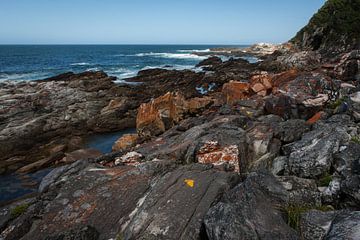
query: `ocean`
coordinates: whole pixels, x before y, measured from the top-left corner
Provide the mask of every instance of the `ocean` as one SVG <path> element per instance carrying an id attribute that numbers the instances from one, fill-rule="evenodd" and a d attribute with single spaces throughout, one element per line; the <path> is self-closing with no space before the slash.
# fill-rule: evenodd
<path id="1" fill-rule="evenodd" d="M 0 81 L 11 80 L 36 80 L 51 77 L 62 73 L 71 71 L 77 73 L 85 71 L 94 71 L 101 70 L 112 76 L 116 76 L 119 82 L 126 78 L 134 76 L 141 70 L 150 68 L 187 69 L 194 69 L 195 65 L 208 57 L 204 56 L 197 56 L 192 52 L 208 52 L 210 48 L 221 47 L 247 47 L 243 45 L 236 46 L 212 45 L 0 45 Z"/>

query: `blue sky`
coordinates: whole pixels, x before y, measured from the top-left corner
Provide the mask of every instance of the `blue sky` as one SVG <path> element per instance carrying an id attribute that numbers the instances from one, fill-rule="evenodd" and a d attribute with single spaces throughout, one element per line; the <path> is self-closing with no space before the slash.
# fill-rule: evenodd
<path id="1" fill-rule="evenodd" d="M 311 16 L 324 4 L 325 0 L 304 0 L 298 1 L 288 0 L 173 0 L 0 0 L 0 44 L 17 44 L 21 43 L 30 44 L 96 44 L 100 43 L 111 44 L 232 44 L 247 44 L 257 42 L 271 42 L 278 43 L 287 41 L 303 26 L 307 23 Z"/>

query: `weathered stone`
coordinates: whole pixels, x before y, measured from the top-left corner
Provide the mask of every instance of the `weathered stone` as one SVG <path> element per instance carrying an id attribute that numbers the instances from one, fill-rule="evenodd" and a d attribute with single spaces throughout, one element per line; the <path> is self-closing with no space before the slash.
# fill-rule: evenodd
<path id="1" fill-rule="evenodd" d="M 336 212 L 323 212 L 316 210 L 311 210 L 301 215 L 300 225 L 300 229 L 301 235 L 302 236 L 304 240 L 323 239 L 326 235 L 330 229 L 331 225 L 332 222 L 336 215 Z"/>
<path id="2" fill-rule="evenodd" d="M 115 165 L 133 165 L 135 166 L 139 164 L 141 159 L 143 159 L 143 157 L 140 153 L 134 152 L 129 152 L 124 155 L 120 157 L 115 159 Z"/>
<path id="3" fill-rule="evenodd" d="M 200 98 L 194 98 L 187 101 L 185 99 L 182 95 L 175 93 L 170 93 L 170 92 L 148 103 L 142 104 L 138 110 L 137 121 L 137 131 L 140 136 L 149 136 L 158 135 L 162 133 L 166 130 L 172 127 L 185 117 L 185 115 L 189 113 L 191 114 L 198 113 L 200 109 L 202 109 L 212 103 L 212 99 L 208 97 Z"/>
<path id="4" fill-rule="evenodd" d="M 117 140 L 112 147 L 112 151 L 118 151 L 125 150 L 129 148 L 133 147 L 136 145 L 139 138 L 140 137 L 136 134 L 125 134 Z"/>
<path id="5" fill-rule="evenodd" d="M 22 239 L 43 239 L 49 236 L 60 236 L 69 230 L 69 228 L 81 228 L 85 225 L 95 226 L 99 234 L 99 239 L 105 239 L 116 238 L 118 233 L 121 231 L 121 226 L 127 222 L 132 211 L 136 208 L 137 204 L 147 192 L 152 176 L 145 171 L 142 172 L 135 168 L 130 166 L 125 166 L 113 168 L 104 168 L 98 165 L 89 163 L 82 165 L 77 162 L 70 168 L 67 166 L 62 170 L 52 174 L 54 177 L 50 184 L 46 195 L 43 196 L 45 201 L 40 214 L 41 218 L 37 222 L 32 225 L 31 231 L 25 234 Z"/>
<path id="6" fill-rule="evenodd" d="M 263 74 L 257 75 L 252 76 L 250 80 L 250 87 L 253 91 L 259 95 L 264 96 L 266 96 L 268 92 L 270 92 L 272 85 L 271 81 L 272 81 L 271 77 L 265 71 Z"/>
<path id="7" fill-rule="evenodd" d="M 249 83 L 234 81 L 230 81 L 230 82 L 223 85 L 223 87 L 222 92 L 226 101 L 226 103 L 231 104 L 235 103 L 236 101 L 248 98 L 249 94 L 250 87 Z"/>
<path id="8" fill-rule="evenodd" d="M 24 166 L 17 170 L 18 173 L 26 173 L 33 172 L 42 168 L 48 167 L 49 166 L 53 163 L 57 161 L 59 161 L 63 159 L 64 155 L 62 152 L 53 154 L 51 157 L 40 160 L 30 164 Z"/>
<path id="9" fill-rule="evenodd" d="M 350 52 L 343 55 L 339 63 L 336 65 L 335 70 L 342 80 L 347 81 L 359 81 L 360 79 L 360 50 L 354 50 Z"/>
<path id="10" fill-rule="evenodd" d="M 334 156 L 335 160 L 334 168 L 341 178 L 341 182 L 339 183 L 338 190 L 337 194 L 341 194 L 342 197 L 341 202 L 339 202 L 340 205 L 346 207 L 355 207 L 359 206 L 360 202 L 360 145 L 356 143 L 351 143 L 345 147 L 338 153 Z"/>
<path id="11" fill-rule="evenodd" d="M 288 226 L 282 217 L 281 206 L 286 206 L 288 196 L 286 191 L 276 180 L 273 176 L 266 173 L 251 173 L 246 180 L 224 195 L 221 201 L 212 207 L 211 207 L 206 216 L 204 222 L 208 239 L 213 240 L 248 239 L 300 239 L 295 231 Z"/>
<path id="12" fill-rule="evenodd" d="M 146 160 L 151 160 L 155 158 L 160 159 L 165 159 L 185 163 L 192 163 L 197 161 L 196 158 L 199 149 L 208 142 L 218 142 L 221 149 L 236 145 L 239 152 L 240 171 L 246 172 L 248 167 L 247 144 L 246 132 L 241 127 L 245 127 L 247 119 L 245 117 L 237 115 L 228 115 L 224 116 L 218 116 L 210 120 L 203 117 L 199 119 L 188 119 L 193 121 L 194 126 L 188 122 L 190 125 L 188 130 L 178 131 L 175 127 L 160 137 L 141 146 L 143 147 L 137 149 L 138 152 L 145 156 Z"/>
<path id="13" fill-rule="evenodd" d="M 206 166 L 196 164 L 182 167 L 163 176 L 144 198 L 133 213 L 129 223 L 122 226 L 124 239 L 199 239 L 202 230 L 202 222 L 205 215 L 210 206 L 221 196 L 224 191 L 228 190 L 239 181 L 236 174 L 223 172 L 214 170 Z"/>
<path id="14" fill-rule="evenodd" d="M 211 164 L 216 165 L 229 164 L 234 168 L 236 172 L 239 172 L 239 151 L 237 146 L 235 145 L 228 146 L 222 147 L 220 145 L 217 141 L 204 142 L 206 143 L 202 146 L 201 146 L 196 156 L 198 162 L 204 164 Z"/>
<path id="15" fill-rule="evenodd" d="M 336 216 L 332 223 L 329 231 L 325 237 L 324 239 L 329 240 L 355 240 L 360 238 L 360 214 L 359 210 L 354 212 L 349 212 L 347 213 L 345 212 Z"/>
<path id="16" fill-rule="evenodd" d="M 79 227 L 72 229 L 66 231 L 57 235 L 50 236 L 45 238 L 45 240 L 97 240 L 99 236 L 99 234 L 95 228 L 91 226 L 85 226 L 83 227 Z"/>
<path id="17" fill-rule="evenodd" d="M 350 137 L 347 132 L 347 127 L 344 121 L 340 125 L 332 123 L 330 119 L 329 122 L 324 124 L 319 121 L 317 124 L 320 124 L 312 131 L 308 132 L 303 135 L 301 140 L 284 146 L 283 151 L 287 154 L 289 154 L 289 165 L 288 165 L 290 173 L 294 174 L 300 177 L 309 178 L 314 178 L 319 177 L 329 171 L 333 160 L 333 154 L 339 151 L 341 145 L 350 139 Z"/>
<path id="18" fill-rule="evenodd" d="M 297 119 L 292 119 L 282 122 L 280 122 L 275 131 L 275 137 L 276 137 L 282 141 L 282 142 L 287 143 L 293 142 L 298 140 L 301 139 L 302 135 L 306 132 L 310 130 L 310 128 L 307 123 L 303 120 Z"/>
<path id="19" fill-rule="evenodd" d="M 305 206 L 310 207 L 317 206 L 321 205 L 321 196 L 316 184 L 316 181 L 312 179 L 308 179 L 300 178 L 293 176 L 279 176 L 278 179 L 284 187 L 289 193 L 289 205 L 296 206 Z"/>
<path id="20" fill-rule="evenodd" d="M 61 159 L 60 162 L 69 163 L 75 162 L 75 161 L 79 160 L 83 160 L 95 158 L 101 155 L 101 152 L 97 150 L 93 149 L 79 149 L 81 150 L 77 150 L 70 153 L 66 153 L 64 158 Z"/>
<path id="21" fill-rule="evenodd" d="M 287 157 L 283 156 L 278 156 L 280 157 L 277 157 L 273 160 L 272 165 L 270 169 L 273 174 L 276 175 L 282 175 L 284 172 L 285 171 L 285 167 L 288 161 Z"/>

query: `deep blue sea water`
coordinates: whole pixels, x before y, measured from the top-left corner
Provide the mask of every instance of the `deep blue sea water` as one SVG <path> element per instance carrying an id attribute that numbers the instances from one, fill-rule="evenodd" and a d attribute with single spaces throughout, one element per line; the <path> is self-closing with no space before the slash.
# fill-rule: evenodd
<path id="1" fill-rule="evenodd" d="M 0 45 L 0 81 L 9 80 L 34 80 L 41 79 L 57 75 L 68 71 L 79 72 L 95 70 L 102 70 L 112 76 L 116 76 L 119 80 L 136 75 L 139 70 L 158 67 L 164 67 L 178 69 L 192 69 L 200 61 L 206 58 L 205 56 L 198 56 L 191 53 L 197 51 L 205 52 L 214 47 L 235 47 L 233 46 L 211 45 Z"/>

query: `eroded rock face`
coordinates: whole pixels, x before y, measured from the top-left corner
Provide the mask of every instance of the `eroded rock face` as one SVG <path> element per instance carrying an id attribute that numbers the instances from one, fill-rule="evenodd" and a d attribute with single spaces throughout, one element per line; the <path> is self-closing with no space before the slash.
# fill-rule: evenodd
<path id="1" fill-rule="evenodd" d="M 141 136 L 155 136 L 160 134 L 164 132 L 172 127 L 185 117 L 186 114 L 191 113 L 196 113 L 201 109 L 211 104 L 212 100 L 209 98 L 194 98 L 187 101 L 181 94 L 168 92 L 168 93 L 147 103 L 142 104 L 139 108 L 136 122 L 138 134 Z"/>
<path id="2" fill-rule="evenodd" d="M 299 239 L 297 233 L 287 225 L 282 216 L 280 206 L 286 206 L 288 195 L 285 189 L 278 183 L 274 177 L 266 173 L 259 172 L 257 173 L 251 173 L 246 180 L 224 195 L 221 201 L 212 207 L 211 207 L 206 216 L 204 222 L 207 235 L 210 240 L 237 239 Z"/>

